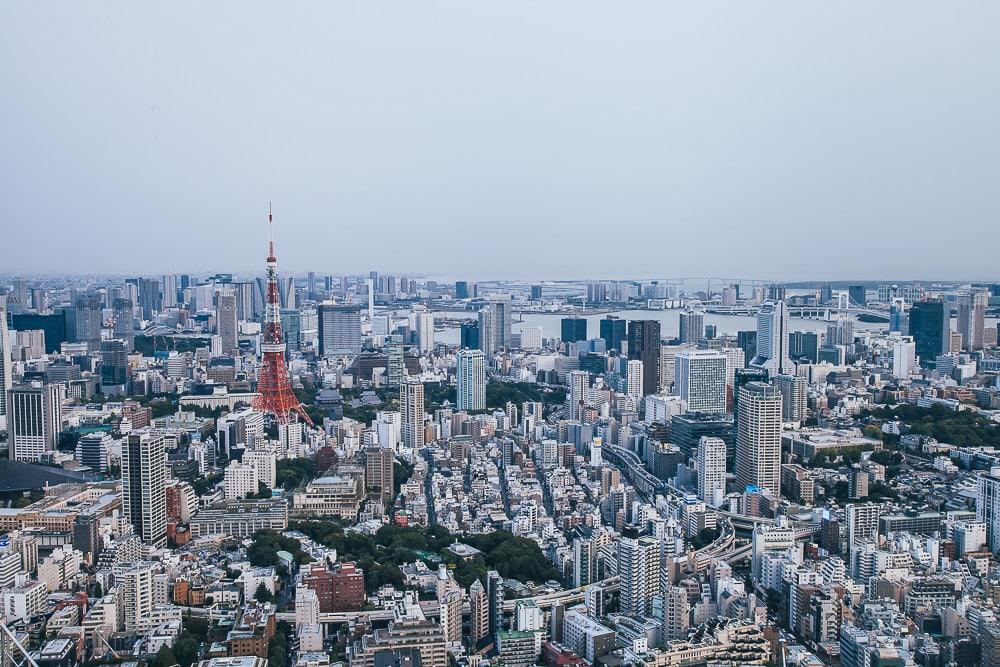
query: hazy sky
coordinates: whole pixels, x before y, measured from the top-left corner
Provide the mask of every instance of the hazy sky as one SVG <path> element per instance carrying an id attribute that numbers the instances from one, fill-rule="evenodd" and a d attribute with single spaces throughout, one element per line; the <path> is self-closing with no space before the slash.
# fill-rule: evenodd
<path id="1" fill-rule="evenodd" d="M 518 1 L 395 2 L 5 2 L 0 2 L 0 272 L 85 272 L 240 271 L 261 268 L 266 250 L 265 202 L 274 201 L 281 269 L 333 273 L 377 270 L 486 278 L 675 277 L 1000 279 L 1000 2 L 821 2 Z"/>

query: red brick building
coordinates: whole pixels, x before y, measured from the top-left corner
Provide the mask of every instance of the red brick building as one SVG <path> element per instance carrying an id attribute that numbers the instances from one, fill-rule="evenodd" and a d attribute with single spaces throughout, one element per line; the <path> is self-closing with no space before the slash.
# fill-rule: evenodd
<path id="1" fill-rule="evenodd" d="M 365 584 L 363 571 L 353 563 L 342 563 L 330 571 L 321 565 L 314 564 L 310 570 L 303 576 L 303 583 L 308 587 L 316 592 L 320 605 L 320 611 L 324 613 L 350 611 L 359 611 L 364 607 L 365 599 Z"/>

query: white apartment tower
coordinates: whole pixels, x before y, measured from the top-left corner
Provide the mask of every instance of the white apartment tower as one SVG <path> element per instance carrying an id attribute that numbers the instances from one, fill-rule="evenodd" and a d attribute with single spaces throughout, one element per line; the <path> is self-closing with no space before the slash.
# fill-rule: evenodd
<path id="1" fill-rule="evenodd" d="M 775 385 L 781 394 L 782 398 L 782 417 L 784 421 L 795 422 L 803 422 L 806 418 L 806 403 L 807 385 L 806 378 L 800 376 L 783 374 L 775 377 Z"/>
<path id="2" fill-rule="evenodd" d="M 627 365 L 627 394 L 637 400 L 643 398 L 643 361 L 638 360 L 628 360 Z"/>
<path id="3" fill-rule="evenodd" d="M 726 443 L 721 438 L 702 436 L 697 446 L 698 490 L 698 497 L 712 507 L 719 507 L 725 494 Z"/>
<path id="4" fill-rule="evenodd" d="M 457 410 L 479 411 L 486 409 L 486 366 L 484 353 L 478 349 L 462 349 L 457 354 L 456 374 L 457 378 Z"/>
<path id="5" fill-rule="evenodd" d="M 166 542 L 166 493 L 165 489 L 166 457 L 163 436 L 145 431 L 137 431 L 127 435 L 123 443 L 121 460 L 123 509 L 136 534 L 148 544 L 161 547 Z"/>
<path id="6" fill-rule="evenodd" d="M 736 480 L 740 490 L 752 485 L 767 489 L 777 496 L 780 492 L 781 433 L 782 419 L 782 396 L 775 387 L 761 382 L 751 382 L 741 388 L 738 403 L 736 457 Z"/>
<path id="7" fill-rule="evenodd" d="M 406 378 L 400 385 L 401 435 L 402 443 L 404 447 L 416 450 L 424 447 L 424 388 L 421 382 Z"/>

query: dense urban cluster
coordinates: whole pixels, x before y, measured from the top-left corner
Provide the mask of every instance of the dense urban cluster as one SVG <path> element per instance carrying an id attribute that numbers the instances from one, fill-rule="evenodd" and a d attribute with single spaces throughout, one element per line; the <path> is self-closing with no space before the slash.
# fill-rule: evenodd
<path id="1" fill-rule="evenodd" d="M 6 458 L 0 461 L 0 651 L 5 663 L 56 667 L 116 663 L 220 667 L 631 665 L 659 667 L 706 665 L 1000 667 L 1000 351 L 996 345 L 1000 284 L 688 284 L 668 281 L 448 282 L 373 272 L 365 276 L 279 274 L 272 243 L 265 275 L 50 276 L 0 277 L 0 422 Z"/>

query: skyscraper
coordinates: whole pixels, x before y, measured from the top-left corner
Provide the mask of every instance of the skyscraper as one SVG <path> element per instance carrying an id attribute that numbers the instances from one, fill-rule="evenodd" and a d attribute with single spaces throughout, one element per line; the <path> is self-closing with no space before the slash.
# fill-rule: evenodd
<path id="1" fill-rule="evenodd" d="M 958 330 L 963 340 L 963 349 L 969 351 L 981 350 L 984 346 L 985 314 L 989 298 L 989 290 L 977 289 L 966 295 L 959 301 L 957 322 Z"/>
<path id="2" fill-rule="evenodd" d="M 480 332 L 479 323 L 474 321 L 466 321 L 461 323 L 460 328 L 460 347 L 470 349 L 480 349 Z"/>
<path id="3" fill-rule="evenodd" d="M 427 353 L 433 351 L 435 342 L 434 339 L 434 315 L 430 312 L 417 312 L 415 318 L 418 344 L 420 352 Z"/>
<path id="4" fill-rule="evenodd" d="M 512 325 L 511 295 L 507 293 L 497 293 L 489 295 L 487 307 L 479 312 L 479 325 L 480 347 L 486 355 L 492 355 L 510 344 Z"/>
<path id="5" fill-rule="evenodd" d="M 162 289 L 162 308 L 175 308 L 177 305 L 177 276 L 173 274 L 163 274 L 161 283 Z"/>
<path id="6" fill-rule="evenodd" d="M 238 328 L 237 302 L 235 293 L 230 290 L 224 290 L 216 293 L 215 299 L 216 311 L 216 331 L 222 340 L 222 350 L 225 355 L 235 355 L 239 349 Z"/>
<path id="7" fill-rule="evenodd" d="M 144 431 L 129 433 L 123 444 L 121 461 L 122 477 L 122 500 L 125 517 L 132 525 L 136 534 L 149 545 L 162 546 L 166 539 L 166 492 L 165 488 L 166 460 L 163 435 Z"/>
<path id="8" fill-rule="evenodd" d="M 697 485 L 698 497 L 712 507 L 719 507 L 725 494 L 725 480 L 727 447 L 725 442 L 721 438 L 707 437 L 703 436 L 698 443 L 696 460 L 698 472 L 698 481 Z"/>
<path id="9" fill-rule="evenodd" d="M 660 358 L 661 347 L 660 324 L 658 320 L 634 320 L 628 322 L 628 358 L 632 360 L 640 360 L 643 364 L 643 394 L 649 394 L 657 393 L 659 386 Z"/>
<path id="10" fill-rule="evenodd" d="M 642 398 L 644 394 L 643 389 L 643 364 L 641 360 L 628 360 L 627 365 L 627 375 L 626 379 L 627 391 L 627 395 L 637 400 Z"/>
<path id="11" fill-rule="evenodd" d="M 704 312 L 699 310 L 690 309 L 679 314 L 679 339 L 681 344 L 697 344 L 700 339 L 705 335 L 704 324 Z"/>
<path id="12" fill-rule="evenodd" d="M 783 374 L 775 377 L 775 385 L 781 394 L 782 398 L 782 417 L 783 421 L 800 422 L 806 420 L 806 403 L 807 383 L 805 378 L 800 376 Z"/>
<path id="13" fill-rule="evenodd" d="M 386 352 L 387 356 L 386 379 L 387 385 L 391 388 L 398 389 L 403 378 L 405 366 L 404 361 L 404 347 L 402 337 L 398 335 L 391 335 L 386 338 Z"/>
<path id="14" fill-rule="evenodd" d="M 825 343 L 827 346 L 850 345 L 854 345 L 854 322 L 852 318 L 842 317 L 835 322 L 827 326 L 826 339 Z"/>
<path id="15" fill-rule="evenodd" d="M 1000 467 L 994 467 L 988 472 L 980 472 L 977 479 L 977 488 L 976 505 L 977 519 L 985 523 L 987 527 L 987 540 L 989 550 L 995 553 L 1000 553 Z"/>
<path id="16" fill-rule="evenodd" d="M 753 485 L 770 491 L 776 496 L 780 494 L 781 428 L 782 396 L 775 387 L 760 382 L 751 382 L 740 389 L 737 425 L 736 461 L 736 480 L 740 490 Z"/>
<path id="17" fill-rule="evenodd" d="M 481 350 L 462 349 L 458 352 L 456 368 L 457 384 L 457 406 L 458 410 L 480 411 L 486 409 L 486 371 L 485 356 Z"/>
<path id="18" fill-rule="evenodd" d="M 727 356 L 719 351 L 713 350 L 683 349 L 675 355 L 675 388 L 677 395 L 686 402 L 688 411 L 695 412 L 726 413 Z"/>
<path id="19" fill-rule="evenodd" d="M 909 332 L 915 341 L 916 353 L 922 365 L 933 365 L 937 355 L 950 352 L 950 314 L 946 312 L 944 303 L 940 300 L 926 300 L 913 303 L 910 310 L 909 321 Z"/>
<path id="20" fill-rule="evenodd" d="M 586 407 L 587 401 L 586 395 L 589 385 L 589 374 L 585 371 L 578 371 L 574 370 L 569 372 L 567 378 L 568 390 L 566 394 L 566 414 L 568 419 L 573 420 L 581 420 L 582 409 Z"/>
<path id="21" fill-rule="evenodd" d="M 72 308 L 66 311 L 67 323 L 67 333 L 71 340 L 77 342 L 85 342 L 88 346 L 88 351 L 97 352 L 100 347 L 102 322 L 101 296 L 97 294 L 85 294 L 76 297 Z"/>
<path id="22" fill-rule="evenodd" d="M 424 445 L 424 385 L 415 379 L 405 378 L 400 385 L 401 428 L 400 433 L 403 446 L 412 449 L 421 449 Z"/>
<path id="23" fill-rule="evenodd" d="M 124 298 L 116 298 L 112 300 L 112 333 L 113 337 L 125 341 L 126 347 L 130 353 L 133 349 L 133 343 L 134 339 L 133 330 L 134 306 L 131 300 Z"/>
<path id="24" fill-rule="evenodd" d="M 120 395 L 125 393 L 128 380 L 128 353 L 125 341 L 114 339 L 106 339 L 101 342 L 101 362 L 100 366 L 101 384 L 101 392 L 106 395 Z"/>
<path id="25" fill-rule="evenodd" d="M 756 354 L 750 365 L 767 369 L 771 377 L 784 373 L 795 373 L 795 366 L 789 357 L 789 320 L 788 311 L 784 301 L 769 301 L 764 304 L 758 313 L 757 320 Z"/>
<path id="26" fill-rule="evenodd" d="M 12 348 L 10 332 L 7 326 L 7 316 L 4 297 L 0 295 L 0 427 L 6 428 L 6 424 L 8 392 L 12 386 Z"/>
<path id="27" fill-rule="evenodd" d="M 620 352 L 622 351 L 622 342 L 627 339 L 626 321 L 613 316 L 608 316 L 600 321 L 600 336 L 605 342 L 607 351 L 614 350 Z"/>
<path id="28" fill-rule="evenodd" d="M 319 351 L 321 357 L 356 356 L 361 353 L 362 347 L 361 324 L 361 307 L 356 305 L 341 305 L 323 304 L 318 307 L 317 319 L 318 323 Z"/>
<path id="29" fill-rule="evenodd" d="M 561 339 L 563 343 L 569 343 L 587 340 L 588 336 L 587 325 L 587 319 L 580 317 L 568 317 L 561 320 Z"/>
<path id="30" fill-rule="evenodd" d="M 916 350 L 915 343 L 909 338 L 894 340 L 892 351 L 892 361 L 893 377 L 900 379 L 904 379 L 908 378 L 915 368 Z"/>
<path id="31" fill-rule="evenodd" d="M 60 384 L 47 384 L 35 383 L 28 386 L 14 387 L 7 392 L 7 426 L 11 461 L 38 462 L 46 454 L 55 450 L 58 440 L 58 435 L 62 428 L 62 403 L 64 396 L 64 386 Z"/>

